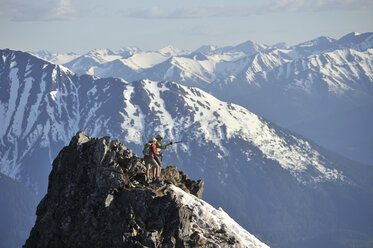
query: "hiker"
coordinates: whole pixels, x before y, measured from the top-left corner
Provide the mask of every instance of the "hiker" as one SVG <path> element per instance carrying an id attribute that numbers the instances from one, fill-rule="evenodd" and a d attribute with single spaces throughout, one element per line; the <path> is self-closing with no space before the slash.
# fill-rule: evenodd
<path id="1" fill-rule="evenodd" d="M 155 182 L 160 182 L 160 178 L 159 178 L 161 167 L 160 169 L 160 164 L 157 163 L 155 159 L 158 156 L 163 156 L 163 154 L 158 153 L 156 150 L 156 144 L 157 140 L 153 137 L 149 142 L 145 144 L 143 151 L 146 168 L 147 183 L 151 182 L 150 181 L 150 176 L 153 176 L 152 177 L 152 179 L 156 179 Z M 152 169 L 154 170 L 153 171 L 152 175 L 150 171 Z"/>
<path id="2" fill-rule="evenodd" d="M 172 145 L 174 144 L 174 142 L 170 142 L 170 143 L 166 145 L 162 145 L 161 142 L 163 140 L 163 136 L 159 134 L 155 137 L 156 141 L 156 152 L 161 154 L 160 151 L 162 149 L 166 149 Z M 160 166 L 161 167 L 162 167 L 162 163 L 157 156 L 156 158 L 155 156 L 155 159 Z M 160 178 L 160 174 L 161 170 L 160 168 L 159 172 L 160 173 L 156 176 Z"/>

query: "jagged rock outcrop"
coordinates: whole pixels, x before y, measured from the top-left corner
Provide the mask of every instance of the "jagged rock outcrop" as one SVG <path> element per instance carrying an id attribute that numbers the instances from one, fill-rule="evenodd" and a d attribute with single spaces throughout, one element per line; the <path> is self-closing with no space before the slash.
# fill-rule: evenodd
<path id="1" fill-rule="evenodd" d="M 37 207 L 37 220 L 24 247 L 214 247 L 218 244 L 223 247 L 243 247 L 239 238 L 233 235 L 222 226 L 214 231 L 214 225 L 207 225 L 197 220 L 198 213 L 190 206 L 183 204 L 184 193 L 180 189 L 199 197 L 202 196 L 203 182 L 190 180 L 184 172 L 177 171 L 176 166 L 172 166 L 162 170 L 162 175 L 165 182 L 162 186 L 145 183 L 145 167 L 141 159 L 117 140 L 112 141 L 109 137 L 90 138 L 83 132 L 79 132 L 72 139 L 69 145 L 60 152 L 53 163 L 53 168 L 49 178 L 48 192 Z"/>

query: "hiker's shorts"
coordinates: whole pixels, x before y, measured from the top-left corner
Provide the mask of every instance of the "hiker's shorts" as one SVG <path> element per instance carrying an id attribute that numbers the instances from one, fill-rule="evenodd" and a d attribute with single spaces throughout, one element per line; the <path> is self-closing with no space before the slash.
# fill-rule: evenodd
<path id="1" fill-rule="evenodd" d="M 158 164 L 154 158 L 145 158 L 144 161 L 145 161 L 145 165 L 148 166 L 148 165 L 157 166 Z"/>

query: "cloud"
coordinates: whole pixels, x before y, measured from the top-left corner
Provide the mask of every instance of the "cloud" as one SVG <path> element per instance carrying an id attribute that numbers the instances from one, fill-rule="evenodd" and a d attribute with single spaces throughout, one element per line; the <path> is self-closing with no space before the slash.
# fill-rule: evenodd
<path id="1" fill-rule="evenodd" d="M 242 8 L 237 7 L 218 5 L 220 6 L 191 6 L 183 8 L 171 9 L 171 10 L 158 7 L 153 7 L 145 9 L 141 9 L 133 10 L 129 11 L 128 16 L 133 18 L 152 19 L 181 19 L 204 18 L 224 16 L 228 16 L 247 15 L 247 10 L 243 11 L 242 12 Z"/>
<path id="2" fill-rule="evenodd" d="M 47 1 L 27 0 L 14 0 L 10 1 L 0 1 L 0 17 L 4 17 L 9 18 L 13 21 L 23 22 L 30 21 L 52 21 L 67 20 L 71 20 L 75 19 L 76 15 L 76 10 L 72 5 L 70 0 L 51 0 Z"/>
<path id="3" fill-rule="evenodd" d="M 373 0 L 276 0 L 268 4 L 256 5 L 235 5 L 237 6 L 229 5 L 199 6 L 190 6 L 182 8 L 172 9 L 167 9 L 159 7 L 154 7 L 142 9 L 130 10 L 126 14 L 128 17 L 145 19 L 185 19 L 200 18 L 223 17 L 231 17 L 248 16 L 284 12 L 308 12 L 312 11 L 316 12 L 323 11 L 348 10 L 356 10 L 373 9 Z"/>
<path id="4" fill-rule="evenodd" d="M 281 0 L 277 1 L 270 7 L 271 11 L 277 12 L 282 11 L 297 12 L 316 11 L 314 12 L 321 11 L 346 10 L 352 10 L 373 9 L 373 2 L 370 0 Z"/>

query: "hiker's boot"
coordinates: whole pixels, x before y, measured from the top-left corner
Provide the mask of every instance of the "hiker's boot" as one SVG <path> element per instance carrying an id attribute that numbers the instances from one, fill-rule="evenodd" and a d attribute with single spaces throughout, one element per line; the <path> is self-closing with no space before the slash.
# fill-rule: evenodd
<path id="1" fill-rule="evenodd" d="M 154 184 L 158 187 L 159 187 L 163 185 L 163 183 L 158 177 L 154 182 Z"/>

